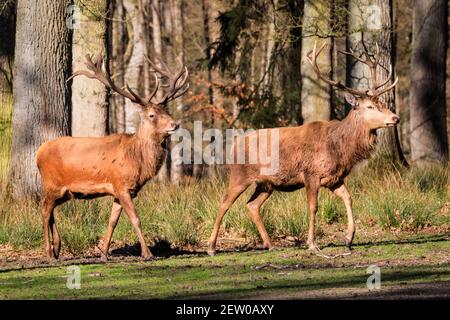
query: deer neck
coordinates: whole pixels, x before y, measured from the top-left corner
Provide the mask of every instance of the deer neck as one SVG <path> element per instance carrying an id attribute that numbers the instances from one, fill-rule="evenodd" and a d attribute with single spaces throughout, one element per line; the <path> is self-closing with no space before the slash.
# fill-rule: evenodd
<path id="1" fill-rule="evenodd" d="M 133 144 L 133 151 L 135 159 L 140 162 L 140 183 L 143 184 L 150 179 L 155 176 L 161 167 L 165 157 L 165 145 L 166 137 L 151 128 L 146 128 L 145 126 L 141 126 L 135 134 Z"/>
<path id="2" fill-rule="evenodd" d="M 370 157 L 375 148 L 377 137 L 376 131 L 368 128 L 361 117 L 359 117 L 356 111 L 352 110 L 344 120 L 340 121 L 337 125 L 330 133 L 330 143 L 329 147 L 334 154 L 338 163 L 348 171 L 359 162 Z"/>

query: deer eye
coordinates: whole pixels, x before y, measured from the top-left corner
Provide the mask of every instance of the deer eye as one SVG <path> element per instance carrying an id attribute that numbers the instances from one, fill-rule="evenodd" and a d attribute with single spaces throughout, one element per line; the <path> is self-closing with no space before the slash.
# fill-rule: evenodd
<path id="1" fill-rule="evenodd" d="M 368 109 L 373 109 L 375 108 L 371 105 L 367 106 Z"/>
<path id="2" fill-rule="evenodd" d="M 154 113 L 150 113 L 149 116 L 149 118 L 154 118 L 155 116 L 155 114 Z"/>

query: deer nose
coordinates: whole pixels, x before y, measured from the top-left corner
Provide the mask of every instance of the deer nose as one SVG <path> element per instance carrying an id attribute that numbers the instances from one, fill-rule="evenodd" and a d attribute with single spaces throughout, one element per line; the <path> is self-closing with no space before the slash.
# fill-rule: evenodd
<path id="1" fill-rule="evenodd" d="M 397 124 L 400 122 L 400 117 L 396 115 L 395 114 L 392 118 L 392 121 Z"/>

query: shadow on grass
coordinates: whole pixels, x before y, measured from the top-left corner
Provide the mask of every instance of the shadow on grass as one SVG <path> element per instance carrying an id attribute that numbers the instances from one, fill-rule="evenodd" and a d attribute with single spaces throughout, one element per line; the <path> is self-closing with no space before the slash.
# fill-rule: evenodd
<path id="1" fill-rule="evenodd" d="M 384 240 L 378 241 L 360 242 L 352 244 L 352 247 L 375 246 L 380 246 L 398 244 L 418 244 L 429 243 L 449 241 L 450 234 L 441 234 L 437 235 L 423 235 L 415 236 L 403 239 Z M 323 248 L 336 247 L 345 247 L 345 244 L 341 244 L 329 243 L 331 244 L 324 245 Z"/>
<path id="2" fill-rule="evenodd" d="M 162 297 L 166 299 L 250 299 L 254 298 L 261 299 L 291 299 L 320 298 L 343 299 L 352 297 L 353 292 L 359 292 L 361 298 L 375 296 L 382 298 L 400 298 L 404 295 L 417 298 L 425 294 L 435 297 L 450 297 L 450 281 L 440 281 L 435 278 L 450 276 L 449 265 L 439 267 L 445 270 L 436 270 L 436 266 L 420 266 L 420 268 L 384 271 L 382 275 L 382 282 L 385 289 L 393 285 L 397 286 L 392 290 L 387 290 L 376 292 L 370 292 L 366 287 L 366 281 L 368 276 L 364 274 L 344 274 L 336 278 L 331 269 L 329 273 L 320 276 L 300 279 L 260 280 L 251 283 L 246 279 L 235 280 L 218 277 L 214 277 L 214 282 L 207 284 L 188 281 L 184 284 L 189 284 L 184 290 L 182 286 L 175 293 Z M 130 295 L 123 294 L 122 298 L 159 298 L 152 294 L 136 293 L 136 285 L 120 286 L 121 293 L 131 292 Z M 344 295 L 340 292 L 332 291 L 338 289 L 348 289 L 348 294 Z M 422 283 L 422 290 L 414 290 L 417 283 Z M 108 299 L 121 297 L 108 295 L 101 297 Z M 203 286 L 197 293 L 195 286 Z M 106 286 L 98 290 L 107 290 Z M 221 285 L 228 289 L 220 289 Z M 325 290 L 319 293 L 315 290 Z M 412 281 L 416 284 L 407 284 Z M 396 297 L 399 293 L 403 294 Z"/>

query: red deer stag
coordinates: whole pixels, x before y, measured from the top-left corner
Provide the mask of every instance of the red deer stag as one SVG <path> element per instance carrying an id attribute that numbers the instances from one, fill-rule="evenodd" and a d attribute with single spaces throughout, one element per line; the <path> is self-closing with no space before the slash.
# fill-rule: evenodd
<path id="1" fill-rule="evenodd" d="M 94 60 L 87 54 L 86 65 L 89 70 L 76 71 L 69 79 L 81 75 L 98 80 L 113 91 L 129 99 L 139 107 L 140 124 L 136 134 L 115 134 L 103 137 L 62 137 L 43 143 L 37 151 L 37 164 L 42 178 L 43 186 L 42 215 L 46 255 L 50 258 L 59 258 L 61 243 L 53 212 L 55 207 L 71 199 L 89 199 L 105 196 L 115 197 L 107 231 L 99 248 L 103 261 L 107 259 L 111 238 L 123 207 L 137 234 L 141 247 L 141 253 L 144 259 L 151 259 L 153 256 L 146 244 L 141 230 L 140 221 L 132 200 L 148 180 L 155 176 L 162 165 L 165 155 L 164 142 L 179 126 L 165 110 L 165 105 L 185 93 L 189 87 L 187 67 L 183 67 L 176 74 L 172 74 L 166 64 L 160 61 L 158 67 L 147 58 L 154 71 L 155 88 L 149 97 L 141 97 L 128 86 L 124 89 L 119 88 L 113 83 L 108 74 L 102 70 L 103 59 L 99 54 Z M 156 100 L 156 93 L 162 87 L 167 87 L 167 93 L 161 98 Z M 51 246 L 49 232 L 52 233 L 53 246 Z"/>
<path id="2" fill-rule="evenodd" d="M 386 107 L 378 97 L 395 87 L 398 79 L 392 84 L 386 87 L 392 75 L 392 68 L 387 80 L 378 83 L 376 70 L 380 57 L 378 46 L 374 56 L 370 55 L 365 48 L 363 55 L 359 56 L 352 52 L 341 52 L 353 56 L 359 61 L 369 65 L 372 79 L 370 90 L 362 91 L 347 87 L 339 82 L 328 79 L 319 69 L 316 59 L 323 49 L 324 45 L 317 49 L 316 44 L 308 56 L 308 61 L 321 79 L 330 85 L 345 91 L 345 99 L 353 108 L 343 121 L 316 121 L 296 127 L 287 127 L 267 130 L 278 130 L 279 143 L 278 170 L 273 174 L 261 174 L 261 163 L 231 164 L 228 189 L 220 204 L 218 215 L 208 245 L 208 254 L 215 255 L 216 243 L 220 226 L 224 215 L 235 201 L 251 184 L 256 183 L 256 189 L 246 205 L 259 232 L 265 248 L 272 248 L 271 240 L 260 217 L 260 208 L 274 190 L 291 191 L 305 187 L 307 196 L 310 220 L 307 244 L 313 252 L 321 252 L 316 244 L 314 230 L 315 216 L 318 205 L 318 192 L 321 187 L 327 187 L 345 202 L 349 226 L 344 241 L 350 250 L 355 231 L 355 226 L 353 218 L 351 197 L 345 185 L 344 180 L 355 164 L 370 157 L 376 143 L 377 136 L 376 129 L 394 126 L 399 123 L 400 118 Z M 245 157 L 260 150 L 249 151 L 249 137 L 259 136 L 258 131 L 237 138 L 244 147 Z M 238 140 L 234 140 L 233 153 L 239 152 L 236 147 Z"/>

